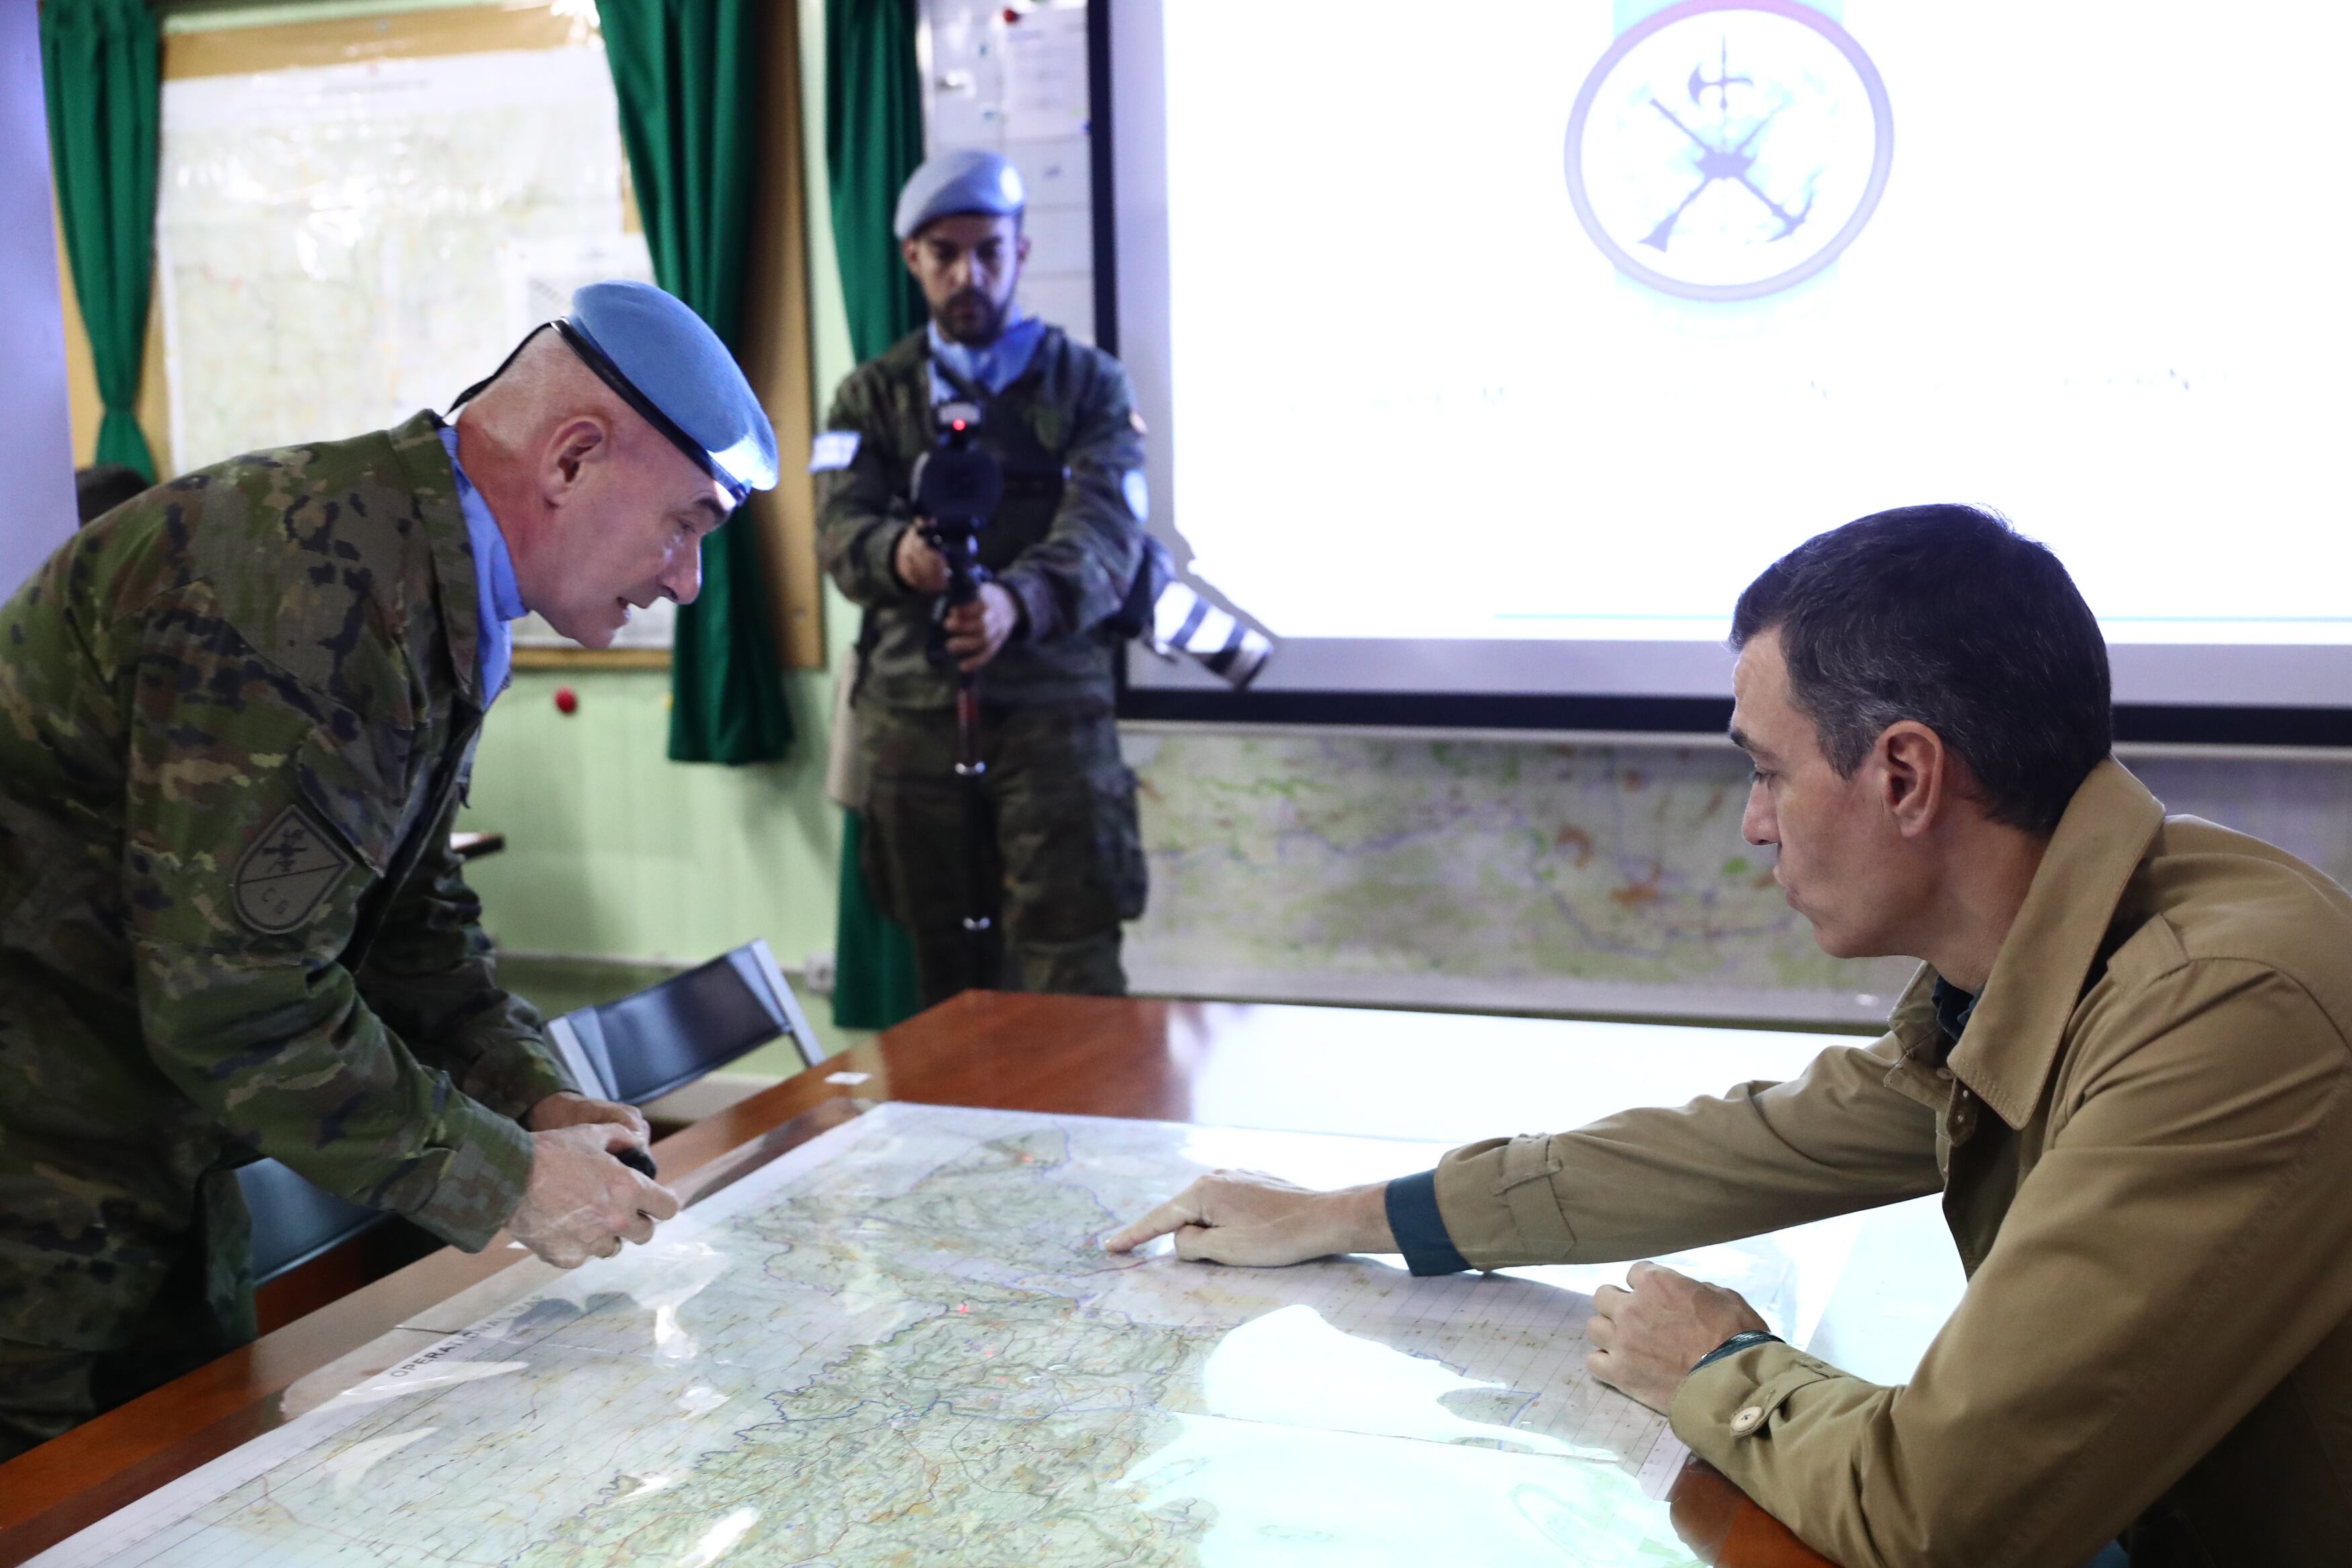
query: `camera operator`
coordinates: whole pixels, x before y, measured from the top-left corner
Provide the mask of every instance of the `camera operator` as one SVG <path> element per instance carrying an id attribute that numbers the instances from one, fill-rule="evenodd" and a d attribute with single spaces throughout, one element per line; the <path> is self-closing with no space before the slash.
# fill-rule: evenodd
<path id="1" fill-rule="evenodd" d="M 865 608 L 853 712 L 867 782 L 864 870 L 877 905 L 909 930 L 926 1006 L 971 987 L 1121 994 L 1120 923 L 1141 914 L 1146 888 L 1132 775 L 1120 758 L 1114 717 L 1114 661 L 1122 635 L 1111 627 L 1143 559 L 1144 435 L 1125 373 L 1113 358 L 1021 311 L 1014 294 L 1028 251 L 1020 174 L 998 154 L 968 149 L 938 154 L 919 168 L 900 193 L 894 229 L 931 320 L 845 380 L 815 448 L 820 558 L 845 595 Z M 1003 467 L 1003 498 L 976 536 L 983 580 L 973 601 L 941 613 L 949 570 L 910 500 L 915 463 L 936 445 L 933 408 L 955 401 L 980 406 L 977 445 Z M 979 696 L 982 832 L 966 833 L 965 782 L 955 770 L 958 672 L 973 675 Z M 968 856 L 977 857 L 980 885 L 998 899 L 984 943 L 966 931 Z"/>

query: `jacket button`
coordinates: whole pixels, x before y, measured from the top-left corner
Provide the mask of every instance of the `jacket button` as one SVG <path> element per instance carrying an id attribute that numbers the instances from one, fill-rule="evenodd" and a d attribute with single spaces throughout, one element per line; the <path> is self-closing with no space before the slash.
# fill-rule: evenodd
<path id="1" fill-rule="evenodd" d="M 1730 1422 L 1731 1430 L 1737 1435 L 1744 1436 L 1753 1431 L 1763 1420 L 1765 1413 L 1762 1407 L 1751 1405 L 1738 1412 Z"/>

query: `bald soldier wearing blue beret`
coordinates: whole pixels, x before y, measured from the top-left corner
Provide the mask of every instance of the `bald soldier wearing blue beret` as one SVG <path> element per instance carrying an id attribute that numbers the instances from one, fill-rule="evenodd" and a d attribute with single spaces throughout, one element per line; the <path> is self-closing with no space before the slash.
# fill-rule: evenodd
<path id="1" fill-rule="evenodd" d="M 1114 657 L 1123 635 L 1111 628 L 1141 561 L 1145 510 L 1143 428 L 1125 373 L 1113 358 L 1021 311 L 1015 294 L 1028 250 L 1020 174 L 997 153 L 964 149 L 929 159 L 907 182 L 895 216 L 903 258 L 929 303 L 930 320 L 844 382 L 815 448 L 821 556 L 838 586 L 866 610 L 854 714 L 870 784 L 866 803 L 865 873 L 880 906 L 909 930 L 926 1005 L 972 986 L 1121 994 L 1120 923 L 1141 914 L 1146 891 L 1132 775 L 1119 755 L 1114 715 Z M 934 444 L 933 406 L 960 399 L 982 407 L 979 443 L 1000 458 L 1006 478 L 1003 500 L 978 537 L 978 559 L 993 579 L 932 630 L 949 572 L 910 506 L 912 468 Z M 991 835 L 976 847 L 986 885 L 1000 891 L 1002 952 L 976 964 L 964 931 L 966 825 L 954 763 L 956 674 L 950 662 L 977 672 Z"/>
<path id="2" fill-rule="evenodd" d="M 248 1226 L 235 1168 L 266 1154 L 349 1200 L 400 1214 L 469 1251 L 501 1230 L 563 1268 L 648 1238 L 677 1200 L 615 1158 L 647 1139 L 635 1109 L 581 1096 L 543 1047 L 538 1016 L 498 985 L 478 907 L 447 844 L 484 713 L 508 679 L 510 620 L 535 610 L 573 640 L 603 647 L 636 609 L 697 596 L 700 541 L 776 473 L 773 435 L 730 356 L 689 309 L 648 285 L 608 282 L 581 289 L 568 316 L 531 333 L 448 425 L 428 411 L 380 433 L 253 454 L 177 478 L 117 508 L 77 535 L 0 608 L 0 1452 L 3 1460 L 253 1337 Z"/>

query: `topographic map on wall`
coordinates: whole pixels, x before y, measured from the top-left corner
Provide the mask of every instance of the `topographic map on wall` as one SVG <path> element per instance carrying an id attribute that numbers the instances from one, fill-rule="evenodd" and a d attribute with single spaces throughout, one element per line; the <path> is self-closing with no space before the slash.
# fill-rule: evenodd
<path id="1" fill-rule="evenodd" d="M 184 471 L 255 448 L 381 429 L 426 406 L 444 410 L 464 387 L 492 371 L 525 329 L 560 311 L 574 286 L 602 277 L 651 278 L 643 237 L 624 232 L 623 165 L 615 100 L 602 44 L 585 31 L 578 47 L 378 59 L 169 81 L 163 91 L 157 239 L 173 460 Z"/>
<path id="2" fill-rule="evenodd" d="M 44 1568 L 169 1563 L 268 1568 L 352 1562 L 593 1568 L 674 1565 L 1331 1564 L 1351 1568 L 1481 1561 L 1661 1568 L 1691 1563 L 1657 1498 L 1682 1457 L 1657 1416 L 1585 1376 L 1590 1289 L 1622 1269 L 1549 1269 L 1417 1280 L 1376 1259 L 1336 1259 L 1276 1271 L 1105 1256 L 1092 1239 L 1209 1165 L 1253 1163 L 1317 1184 L 1392 1175 L 1426 1165 L 1436 1149 L 1374 1141 L 887 1103 L 812 1141 L 691 1208 L 648 1246 L 562 1277 L 526 1260 L 443 1310 L 455 1316 L 512 1275 L 530 1289 L 469 1321 L 422 1321 L 446 1337 L 34 1560 Z M 1764 1241 L 1677 1258 L 1690 1271 L 1738 1288 L 1792 1336 L 1807 1332 L 1792 1302 L 1840 1268 Z"/>
<path id="3" fill-rule="evenodd" d="M 1124 745 L 1138 774 L 1151 883 L 1148 912 L 1130 929 L 1128 970 L 1138 991 L 1169 994 L 1528 1011 L 1752 1018 L 1879 1026 L 1914 969 L 1908 960 L 1839 961 L 1825 956 L 1770 879 L 1771 854 L 1745 845 L 1739 825 L 1749 777 L 1746 759 L 1727 746 L 1570 745 L 1528 741 L 1181 730 L 1127 734 Z M 2197 816 L 2265 839 L 2352 886 L 2352 768 L 2330 754 L 2263 757 L 2125 754 L 2124 760 L 2172 813 Z"/>
<path id="4" fill-rule="evenodd" d="M 1730 748 L 1570 746 L 1532 742 L 1194 732 L 1129 735 L 1152 880 L 1148 911 L 1132 929 L 1129 973 L 1138 990 L 1171 994 L 1509 1010 L 1652 1013 L 1879 1024 L 1914 966 L 1903 961 L 1843 962 L 1826 957 L 1771 879 L 1772 860 L 1740 837 L 1748 764 Z"/>

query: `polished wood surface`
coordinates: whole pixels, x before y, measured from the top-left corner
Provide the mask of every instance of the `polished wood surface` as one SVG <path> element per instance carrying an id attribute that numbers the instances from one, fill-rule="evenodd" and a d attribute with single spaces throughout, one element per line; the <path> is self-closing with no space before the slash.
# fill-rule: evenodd
<path id="1" fill-rule="evenodd" d="M 1713 1468 L 1693 1458 L 1677 1477 L 1669 1498 L 1672 1520 L 1679 1535 L 1702 1562 L 1722 1568 L 1837 1568 L 1832 1560 L 1812 1550 Z"/>
<path id="2" fill-rule="evenodd" d="M 1454 1142 L 1535 1124 L 1566 1125 L 1630 1104 L 1685 1098 L 1692 1081 L 1709 1086 L 1792 1070 L 1824 1043 L 1820 1036 L 1298 1007 L 970 993 L 664 1140 L 655 1147 L 664 1178 L 691 1202 L 881 1099 Z M 374 1355 L 349 1382 L 431 1343 L 431 1309 L 524 1258 L 501 1239 L 472 1257 L 446 1248 L 0 1468 L 0 1565 L 14 1564 L 310 1406 L 325 1374 Z M 1706 1560 L 1733 1568 L 1825 1564 L 1719 1476 L 1696 1466 L 1677 1482 L 1672 1506 L 1676 1525 Z"/>

